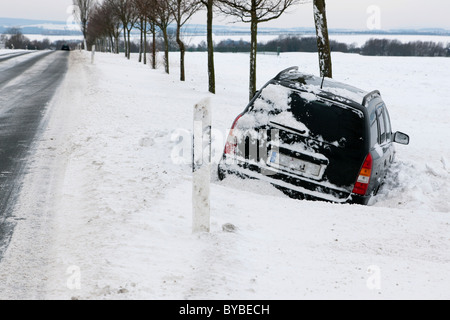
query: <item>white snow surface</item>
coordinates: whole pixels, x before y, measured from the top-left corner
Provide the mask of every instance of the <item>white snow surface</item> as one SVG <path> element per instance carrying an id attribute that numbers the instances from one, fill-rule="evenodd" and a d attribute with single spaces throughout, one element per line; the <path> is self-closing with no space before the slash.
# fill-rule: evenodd
<path id="1" fill-rule="evenodd" d="M 173 136 L 174 132 L 192 132 L 193 105 L 210 96 L 216 153 L 221 154 L 231 122 L 246 106 L 248 94 L 248 54 L 215 54 L 217 95 L 207 93 L 207 57 L 205 53 L 187 53 L 186 58 L 186 82 L 179 82 L 178 53 L 171 54 L 171 75 L 165 74 L 162 67 L 155 70 L 119 55 L 96 53 L 94 65 L 88 52 L 72 51 L 69 71 L 45 114 L 47 127 L 36 145 L 25 178 L 16 211 L 10 220 L 16 223 L 13 238 L 0 264 L 0 299 L 285 299 L 450 299 L 450 207 L 448 194 L 450 185 L 450 125 L 450 58 L 364 57 L 360 55 L 332 53 L 335 79 L 369 90 L 379 89 L 389 109 L 393 128 L 410 134 L 410 146 L 396 145 L 397 154 L 390 178 L 370 206 L 349 205 L 293 200 L 263 182 L 231 178 L 220 182 L 216 177 L 216 166 L 212 165 L 211 198 L 211 233 L 192 233 L 192 172 L 189 162 L 173 161 L 173 150 L 181 141 L 189 147 L 188 134 L 183 140 Z M 294 53 L 258 57 L 258 87 L 282 70 L 295 64 L 306 73 L 316 74 L 319 68 L 317 54 Z"/>

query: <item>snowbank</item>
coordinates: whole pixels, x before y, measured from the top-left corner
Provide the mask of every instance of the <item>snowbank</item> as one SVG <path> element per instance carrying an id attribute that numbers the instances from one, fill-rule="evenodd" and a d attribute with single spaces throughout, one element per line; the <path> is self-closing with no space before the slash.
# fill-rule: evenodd
<path id="1" fill-rule="evenodd" d="M 96 53 L 95 64 L 91 64 L 89 53 L 74 51 L 71 55 L 70 71 L 48 110 L 48 128 L 37 145 L 15 217 L 17 224 L 14 237 L 4 259 L 0 263 L 0 298 L 81 299 L 415 299 L 448 299 L 450 260 L 450 207 L 448 198 L 450 149 L 448 144 L 450 111 L 450 79 L 450 58 L 387 58 L 340 54 L 333 54 L 334 78 L 366 89 L 379 89 L 389 108 L 394 129 L 411 134 L 411 146 L 397 146 L 397 158 L 391 179 L 369 207 L 292 200 L 262 182 L 231 179 L 219 182 L 213 167 L 211 190 L 211 233 L 192 234 L 191 171 L 190 162 L 174 161 L 174 150 L 182 144 L 189 146 L 193 105 L 208 96 L 211 100 L 216 153 L 220 155 L 232 120 L 246 106 L 248 91 L 248 54 L 216 54 L 216 96 L 207 92 L 206 53 L 187 53 L 186 82 L 178 81 L 178 55 L 171 54 L 171 75 L 166 75 L 161 68 L 154 70 L 116 55 Z M 318 71 L 317 54 L 298 54 L 258 57 L 258 87 L 282 70 L 296 64 L 307 74 Z M 190 159 L 188 152 L 182 149 L 176 155 Z"/>

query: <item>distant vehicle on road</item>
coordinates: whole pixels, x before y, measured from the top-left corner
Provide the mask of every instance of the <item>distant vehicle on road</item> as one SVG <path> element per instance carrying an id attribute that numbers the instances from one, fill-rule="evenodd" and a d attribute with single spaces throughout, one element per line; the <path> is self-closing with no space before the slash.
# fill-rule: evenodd
<path id="1" fill-rule="evenodd" d="M 71 50 L 69 46 L 67 45 L 63 45 L 61 48 L 61 50 L 66 51 L 70 51 Z"/>
<path id="2" fill-rule="evenodd" d="M 395 152 L 393 143 L 409 144 L 409 136 L 400 132 L 393 133 L 387 108 L 378 91 L 367 92 L 343 83 L 306 74 L 299 72 L 297 66 L 283 71 L 265 85 L 255 96 L 245 109 L 233 122 L 225 147 L 222 159 L 218 167 L 219 178 L 223 179 L 230 173 L 241 177 L 261 179 L 269 182 L 291 196 L 302 199 L 325 200 L 341 203 L 367 204 L 370 198 L 377 193 L 385 178 L 394 159 Z"/>

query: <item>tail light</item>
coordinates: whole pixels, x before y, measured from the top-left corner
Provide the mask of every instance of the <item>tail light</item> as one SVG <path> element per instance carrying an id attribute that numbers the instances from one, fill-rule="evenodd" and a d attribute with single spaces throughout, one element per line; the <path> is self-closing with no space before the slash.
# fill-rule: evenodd
<path id="1" fill-rule="evenodd" d="M 237 138 L 233 133 L 233 131 L 236 125 L 238 120 L 242 117 L 242 114 L 235 119 L 230 130 L 225 147 L 224 153 L 230 155 L 235 155 L 236 151 L 237 143 Z"/>
<path id="2" fill-rule="evenodd" d="M 352 192 L 359 195 L 366 195 L 367 190 L 369 185 L 372 168 L 373 164 L 373 160 L 371 154 L 369 153 L 366 158 L 361 169 L 357 180 L 355 184 Z"/>

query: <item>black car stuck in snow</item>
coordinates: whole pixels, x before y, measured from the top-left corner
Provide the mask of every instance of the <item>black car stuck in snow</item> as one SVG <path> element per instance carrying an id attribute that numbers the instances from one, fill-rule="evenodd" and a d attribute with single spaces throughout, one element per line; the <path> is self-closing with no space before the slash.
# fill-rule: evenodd
<path id="1" fill-rule="evenodd" d="M 237 116 L 232 125 L 218 169 L 219 178 L 224 179 L 229 173 L 243 177 L 261 179 L 269 182 L 289 195 L 301 199 L 323 200 L 341 203 L 368 204 L 371 197 L 377 193 L 385 178 L 394 159 L 395 151 L 393 143 L 409 144 L 409 136 L 400 132 L 393 133 L 387 108 L 378 91 L 367 92 L 334 80 L 301 73 L 296 66 L 281 72 L 258 91 L 243 112 Z"/>

